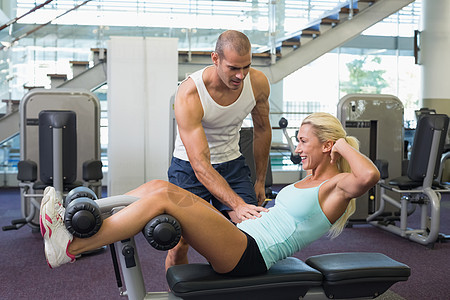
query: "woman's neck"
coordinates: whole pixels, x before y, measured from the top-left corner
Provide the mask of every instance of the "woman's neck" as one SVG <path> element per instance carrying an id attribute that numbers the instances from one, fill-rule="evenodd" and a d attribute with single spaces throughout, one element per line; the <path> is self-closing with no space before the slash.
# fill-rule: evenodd
<path id="1" fill-rule="evenodd" d="M 319 181 L 321 182 L 329 179 L 340 173 L 336 165 L 334 164 L 329 164 L 325 166 L 321 165 L 316 168 L 312 170 L 311 169 L 309 180 L 314 181 Z"/>

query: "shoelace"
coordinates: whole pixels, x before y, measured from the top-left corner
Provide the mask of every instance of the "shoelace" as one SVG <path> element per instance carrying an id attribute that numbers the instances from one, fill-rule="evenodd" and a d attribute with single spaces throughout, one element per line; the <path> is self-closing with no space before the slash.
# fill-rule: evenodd
<path id="1" fill-rule="evenodd" d="M 56 199 L 55 204 L 56 218 L 59 223 L 60 220 L 64 220 L 65 210 L 64 205 L 63 207 L 62 202 L 59 197 L 55 195 Z"/>

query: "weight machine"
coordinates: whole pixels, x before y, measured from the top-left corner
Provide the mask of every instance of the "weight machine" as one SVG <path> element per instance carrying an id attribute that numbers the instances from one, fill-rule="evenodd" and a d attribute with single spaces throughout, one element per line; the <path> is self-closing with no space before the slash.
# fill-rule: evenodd
<path id="1" fill-rule="evenodd" d="M 95 95 L 87 91 L 70 89 L 33 89 L 23 97 L 20 103 L 20 137 L 21 159 L 18 164 L 18 177 L 21 194 L 21 205 L 22 219 L 12 220 L 12 225 L 4 226 L 2 230 L 13 230 L 28 225 L 34 230 L 39 230 L 39 213 L 42 191 L 48 186 L 53 186 L 57 192 L 63 195 L 78 186 L 87 186 L 94 190 L 98 196 L 101 192 L 102 166 L 100 148 L 100 106 L 99 101 Z"/>
<path id="2" fill-rule="evenodd" d="M 341 253 L 312 256 L 304 262 L 296 258 L 290 257 L 278 262 L 265 274 L 246 277 L 233 277 L 217 274 L 209 264 L 191 264 L 175 266 L 168 269 L 166 277 L 171 292 L 146 292 L 137 249 L 133 237 L 110 246 L 120 294 L 131 299 L 220 299 L 307 299 L 316 299 L 373 298 L 382 294 L 396 282 L 408 280 L 411 268 L 380 253 Z M 139 199 L 126 195 L 97 199 L 95 194 L 84 187 L 79 187 L 69 193 L 65 201 L 66 207 L 65 226 L 74 236 L 85 237 L 93 235 L 100 229 L 103 219 Z M 143 229 L 144 236 L 153 247 L 160 250 L 167 250 L 176 245 L 182 233 L 182 229 L 177 220 L 168 215 L 161 215 L 150 221 Z M 121 276 L 117 256 L 120 262 Z M 125 284 L 123 288 L 122 276 Z"/>

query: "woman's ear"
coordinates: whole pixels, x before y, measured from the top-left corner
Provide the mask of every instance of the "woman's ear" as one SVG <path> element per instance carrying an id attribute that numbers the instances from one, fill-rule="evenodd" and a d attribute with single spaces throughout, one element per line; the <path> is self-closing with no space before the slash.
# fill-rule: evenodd
<path id="1" fill-rule="evenodd" d="M 334 142 L 330 140 L 329 140 L 323 143 L 323 152 L 331 152 L 333 145 L 334 147 Z"/>

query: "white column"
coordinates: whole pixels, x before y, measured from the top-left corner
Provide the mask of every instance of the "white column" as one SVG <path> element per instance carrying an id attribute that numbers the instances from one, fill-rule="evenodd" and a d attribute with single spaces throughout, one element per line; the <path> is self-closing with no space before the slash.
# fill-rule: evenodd
<path id="1" fill-rule="evenodd" d="M 283 80 L 271 85 L 270 102 L 270 108 L 271 112 L 283 112 L 283 101 L 284 97 L 283 92 L 284 84 Z M 271 114 L 270 117 L 271 127 L 278 127 L 279 121 L 283 114 Z M 278 142 L 282 142 L 282 138 L 283 134 L 282 134 L 281 130 L 271 132 L 276 137 L 271 140 Z"/>
<path id="2" fill-rule="evenodd" d="M 450 0 L 424 0 L 422 3 L 422 19 L 420 41 L 420 57 L 422 81 L 422 101 L 421 106 L 435 109 L 439 113 L 450 114 L 450 86 L 448 76 L 450 68 Z"/>
<path id="3" fill-rule="evenodd" d="M 178 39 L 168 38 L 112 37 L 108 46 L 108 163 L 108 196 L 123 194 L 152 179 L 162 179 L 167 180 L 167 171 L 169 166 L 171 127 L 170 109 L 171 111 L 170 99 L 177 89 L 178 65 Z"/>

